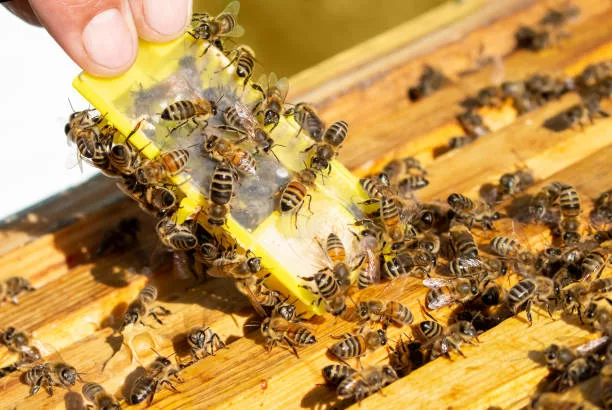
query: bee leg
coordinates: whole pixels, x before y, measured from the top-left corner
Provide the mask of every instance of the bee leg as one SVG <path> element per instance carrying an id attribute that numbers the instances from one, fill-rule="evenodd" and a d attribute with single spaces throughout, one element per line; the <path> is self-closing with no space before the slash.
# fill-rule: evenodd
<path id="1" fill-rule="evenodd" d="M 317 144 L 314 144 L 310 146 L 303 151 L 301 152 L 305 153 L 308 152 L 313 149 L 316 145 Z"/>
<path id="2" fill-rule="evenodd" d="M 148 400 L 147 407 L 148 407 L 152 404 L 156 391 L 158 387 L 158 382 L 157 378 L 154 382 L 152 390 Z"/>
<path id="3" fill-rule="evenodd" d="M 159 310 L 165 315 L 171 314 L 171 311 L 163 306 L 158 305 L 151 308 L 151 311 L 158 310 Z"/>
<path id="4" fill-rule="evenodd" d="M 299 355 L 296 347 L 292 340 L 290 339 L 285 335 L 284 337 L 283 335 L 283 340 L 286 345 L 291 348 L 291 349 L 297 358 L 299 359 Z"/>
<path id="5" fill-rule="evenodd" d="M 163 325 L 163 323 L 159 318 L 155 312 L 149 312 L 149 316 L 151 316 L 161 325 Z"/>
<path id="6" fill-rule="evenodd" d="M 217 342 L 216 343 L 216 349 L 218 352 L 218 350 L 226 347 L 225 343 L 223 342 L 217 334 L 216 333 L 213 337 L 213 343 Z"/>
<path id="7" fill-rule="evenodd" d="M 529 300 L 526 304 L 525 311 L 526 309 L 526 314 L 530 327 L 532 324 L 531 305 L 531 300 Z"/>
<path id="8" fill-rule="evenodd" d="M 37 393 L 40 389 L 44 376 L 41 376 L 32 387 L 30 390 L 30 395 L 33 395 Z"/>
<path id="9" fill-rule="evenodd" d="M 312 195 L 308 194 L 304 197 L 306 198 L 307 196 L 308 200 L 308 210 L 312 217 L 313 213 L 311 209 L 311 207 Z"/>

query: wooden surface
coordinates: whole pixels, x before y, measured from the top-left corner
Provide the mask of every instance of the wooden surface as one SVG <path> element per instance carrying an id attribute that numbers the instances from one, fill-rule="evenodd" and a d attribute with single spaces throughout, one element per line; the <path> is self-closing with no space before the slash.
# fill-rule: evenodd
<path id="1" fill-rule="evenodd" d="M 213 328 L 230 346 L 184 370 L 179 395 L 166 390 L 157 394 L 152 408 L 256 408 L 310 408 L 345 407 L 350 403 L 335 403 L 335 392 L 322 385 L 321 369 L 333 361 L 326 356 L 326 347 L 335 341 L 330 337 L 352 330 L 351 322 L 318 318 L 312 325 L 319 343 L 300 350 L 300 359 L 280 347 L 266 354 L 259 332 L 244 326 L 254 319 L 247 300 L 235 292 L 232 283 L 215 279 L 199 285 L 164 271 L 148 272 L 146 267 L 157 248 L 153 222 L 128 201 L 121 199 L 106 180 L 98 180 L 41 207 L 28 210 L 22 217 L 4 224 L 0 247 L 0 279 L 19 274 L 28 277 L 39 290 L 20 298 L 20 306 L 0 306 L 0 329 L 11 325 L 32 332 L 36 339 L 58 351 L 64 360 L 76 366 L 86 380 L 96 381 L 118 394 L 127 376 L 137 368 L 123 349 L 100 371 L 117 346 L 111 327 L 145 283 L 153 283 L 160 288 L 160 303 L 173 312 L 155 332 L 161 354 L 176 352 L 184 359 L 187 355 L 182 334 L 193 325 L 205 323 Z M 497 131 L 466 147 L 434 158 L 434 150 L 460 131 L 454 121 L 459 99 L 492 81 L 497 74 L 492 66 L 458 79 L 455 83 L 417 104 L 408 103 L 405 90 L 416 81 L 424 63 L 441 64 L 450 76 L 471 67 L 468 55 L 485 40 L 485 54 L 504 56 L 505 79 L 516 79 L 535 72 L 565 72 L 573 75 L 590 62 L 612 58 L 612 11 L 608 2 L 584 0 L 575 2 L 582 10 L 582 18 L 568 28 L 572 35 L 562 46 L 538 53 L 514 52 L 512 35 L 517 24 L 534 22 L 543 16 L 548 4 L 520 0 L 502 8 L 498 2 L 487 3 L 478 13 L 409 44 L 397 44 L 397 52 L 379 55 L 371 62 L 363 48 L 348 51 L 333 73 L 313 70 L 297 77 L 292 100 L 307 99 L 319 105 L 324 120 L 346 119 L 352 128 L 340 158 L 359 175 L 374 169 L 394 155 L 415 154 L 427 162 L 431 185 L 417 195 L 424 200 L 442 199 L 455 190 L 475 196 L 481 184 L 496 181 L 501 174 L 516 169 L 517 156 L 535 172 L 537 182 L 529 192 L 554 179 L 574 184 L 585 200 L 612 187 L 612 119 L 599 120 L 582 131 L 570 129 L 558 133 L 542 127 L 542 123 L 578 101 L 577 95 L 569 95 L 518 119 L 510 112 L 495 116 Z M 464 348 L 467 359 L 436 360 L 363 401 L 360 408 L 485 408 L 490 405 L 517 408 L 523 406 L 546 370 L 528 358 L 527 353 L 554 342 L 575 345 L 596 336 L 579 327 L 535 313 L 535 323 L 530 328 L 520 314 L 480 336 L 481 344 Z M 78 408 L 78 395 L 60 390 L 52 398 L 43 393 L 27 398 L 28 388 L 14 376 L 0 379 L 0 408 Z M 105 230 L 127 216 L 136 216 L 143 221 L 140 247 L 125 254 L 94 258 L 96 247 Z M 408 278 L 371 288 L 352 296 L 356 299 L 380 295 L 403 302 L 421 319 L 417 301 L 426 293 L 418 281 Z M 144 364 L 152 360 L 151 340 L 142 334 L 135 342 Z M 364 364 L 374 364 L 384 359 L 387 353 L 381 349 L 363 358 Z M 547 230 L 535 229 L 533 246 L 546 246 Z M 15 359 L 0 346 L 0 366 Z M 401 329 L 390 329 L 389 338 L 398 339 Z M 444 310 L 434 314 L 443 322 L 449 312 Z M 511 230 L 509 223 L 500 223 L 501 228 Z"/>

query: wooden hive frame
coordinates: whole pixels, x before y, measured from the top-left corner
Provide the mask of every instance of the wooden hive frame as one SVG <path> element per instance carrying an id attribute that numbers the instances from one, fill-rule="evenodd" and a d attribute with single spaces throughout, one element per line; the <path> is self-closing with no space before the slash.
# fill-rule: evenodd
<path id="1" fill-rule="evenodd" d="M 112 392 L 119 392 L 125 379 L 136 367 L 121 350 L 102 373 L 101 366 L 112 354 L 115 341 L 110 326 L 118 320 L 125 307 L 147 282 L 160 288 L 160 303 L 173 312 L 156 331 L 161 341 L 160 353 L 186 355 L 181 336 L 192 326 L 206 323 L 230 343 L 226 348 L 184 370 L 179 394 L 161 390 L 151 408 L 250 408 L 343 407 L 351 403 L 335 403 L 335 392 L 322 384 L 321 369 L 333 361 L 326 356 L 326 347 L 335 341 L 331 337 L 351 330 L 354 324 L 322 317 L 313 326 L 319 343 L 300 350 L 300 359 L 280 347 L 265 353 L 259 333 L 244 327 L 253 316 L 247 300 L 236 293 L 230 281 L 214 280 L 201 284 L 179 280 L 162 271 L 150 276 L 141 274 L 145 257 L 157 247 L 152 222 L 105 179 L 97 179 L 5 223 L 0 248 L 0 279 L 22 274 L 40 289 L 20 298 L 20 306 L 0 306 L 0 328 L 14 326 L 33 333 L 34 337 L 57 349 L 64 360 L 75 365 L 87 380 L 99 382 Z M 611 187 L 612 119 L 604 119 L 582 130 L 570 129 L 556 133 L 542 127 L 542 122 L 579 101 L 573 93 L 517 119 L 511 110 L 486 118 L 495 124 L 496 131 L 463 148 L 434 158 L 434 149 L 461 132 L 454 119 L 461 99 L 493 81 L 494 68 L 490 67 L 460 78 L 449 86 L 416 104 L 408 103 L 405 90 L 416 81 L 424 64 L 443 65 L 446 73 L 455 74 L 470 68 L 473 54 L 483 46 L 485 55 L 503 56 L 505 79 L 519 79 L 535 72 L 576 74 L 590 63 L 612 58 L 612 10 L 609 3 L 592 0 L 574 1 L 583 10 L 579 21 L 568 29 L 573 35 L 560 46 L 537 53 L 514 51 L 513 32 L 518 25 L 536 22 L 546 12 L 547 3 L 522 0 L 511 2 L 479 2 L 476 12 L 454 23 L 446 13 L 456 13 L 467 5 L 443 5 L 438 18 L 429 14 L 294 77 L 290 101 L 313 101 L 327 123 L 342 118 L 351 124 L 351 132 L 341 154 L 341 161 L 360 176 L 379 168 L 392 157 L 414 155 L 426 162 L 431 184 L 417 195 L 424 200 L 440 199 L 456 191 L 476 196 L 481 185 L 517 168 L 517 156 L 534 171 L 537 183 L 528 190 L 532 193 L 548 181 L 560 180 L 574 185 L 586 200 Z M 363 401 L 360 408 L 485 408 L 490 405 L 518 408 L 524 405 L 547 370 L 530 360 L 526 354 L 554 342 L 575 345 L 597 336 L 561 319 L 537 314 L 530 328 L 521 316 L 507 320 L 480 336 L 481 344 L 465 348 L 466 358 L 436 360 Z M 0 378 L 0 408 L 60 408 L 77 405 L 80 396 L 60 390 L 52 398 L 43 393 L 27 398 L 28 388 L 15 377 Z M 93 254 L 104 231 L 130 215 L 143 221 L 140 247 L 125 254 L 96 259 Z M 415 280 L 404 279 L 365 290 L 354 297 L 379 296 L 384 289 L 387 297 L 405 303 L 421 321 L 418 305 L 426 290 Z M 533 247 L 547 242 L 547 229 L 530 229 Z M 437 30 L 415 40 L 415 28 L 437 21 Z M 146 364 L 154 358 L 145 339 L 136 348 Z M 387 352 L 380 350 L 363 359 L 370 365 L 384 359 Z M 0 346 L 0 366 L 14 359 Z M 435 312 L 437 320 L 446 321 L 449 311 Z M 394 329 L 389 337 L 398 338 L 400 330 Z M 507 232 L 511 232 L 510 224 L 500 224 Z"/>

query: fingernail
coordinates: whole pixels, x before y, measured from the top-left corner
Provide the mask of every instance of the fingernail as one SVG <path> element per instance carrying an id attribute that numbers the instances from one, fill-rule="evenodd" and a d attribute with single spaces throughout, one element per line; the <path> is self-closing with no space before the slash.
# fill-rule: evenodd
<path id="1" fill-rule="evenodd" d="M 133 58 L 135 51 L 133 38 L 124 18 L 118 9 L 110 9 L 104 11 L 97 15 L 88 23 L 83 32 L 83 40 L 84 46 L 90 58 L 98 64 L 107 68 L 114 69 L 122 67 L 129 63 Z"/>
<path id="2" fill-rule="evenodd" d="M 163 35 L 176 35 L 184 31 L 189 13 L 189 5 L 192 0 L 144 0 L 144 14 L 147 24 L 154 30 Z"/>

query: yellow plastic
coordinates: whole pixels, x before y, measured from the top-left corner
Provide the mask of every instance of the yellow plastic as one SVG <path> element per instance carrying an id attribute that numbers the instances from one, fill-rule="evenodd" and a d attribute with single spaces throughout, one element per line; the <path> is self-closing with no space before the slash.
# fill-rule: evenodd
<path id="1" fill-rule="evenodd" d="M 304 283 L 297 277 L 311 275 L 325 265 L 320 260 L 324 256 L 317 241 L 321 242 L 332 231 L 338 234 L 343 231 L 345 240 L 352 241 L 352 236 L 348 228 L 361 213 L 353 204 L 366 199 L 357 179 L 339 163 L 334 160 L 330 175 L 318 180 L 317 187 L 313 192 L 312 209 L 314 213 L 311 217 L 305 204 L 298 216 L 300 230 L 296 230 L 291 217 L 280 215 L 276 210 L 254 229 L 246 229 L 229 216 L 225 228 L 236 240 L 243 249 L 249 249 L 262 258 L 263 267 L 271 273 L 271 277 L 265 281 L 267 285 L 294 296 L 315 314 L 322 314 L 324 307 L 312 304 L 317 298 L 308 290 L 303 287 Z M 195 42 L 189 35 L 165 44 L 155 44 L 141 41 L 137 59 L 133 67 L 125 74 L 114 78 L 98 78 L 82 72 L 74 81 L 73 86 L 124 135 L 129 134 L 139 120 L 143 119 L 147 122 L 129 141 L 147 158 L 152 159 L 161 152 L 143 132 L 143 128 L 155 126 L 155 132 L 168 132 L 167 128 L 155 125 L 157 113 L 149 113 L 144 118 L 129 112 L 136 98 L 131 101 L 132 95 L 139 95 L 139 90 L 149 89 L 175 73 L 182 64 L 199 64 L 201 87 L 214 86 L 233 87 L 242 99 L 254 101 L 260 95 L 234 75 L 234 68 L 224 54 L 212 46 L 203 56 L 204 42 Z M 293 172 L 303 169 L 307 154 L 302 151 L 313 143 L 303 134 L 296 138 L 299 128 L 292 119 L 283 117 L 278 125 L 270 134 L 279 146 L 273 149 L 283 166 Z M 187 175 L 179 175 L 172 180 L 186 196 L 181 203 L 177 219 L 179 223 L 207 203 L 205 197 Z M 213 80 L 221 84 L 209 84 Z"/>

